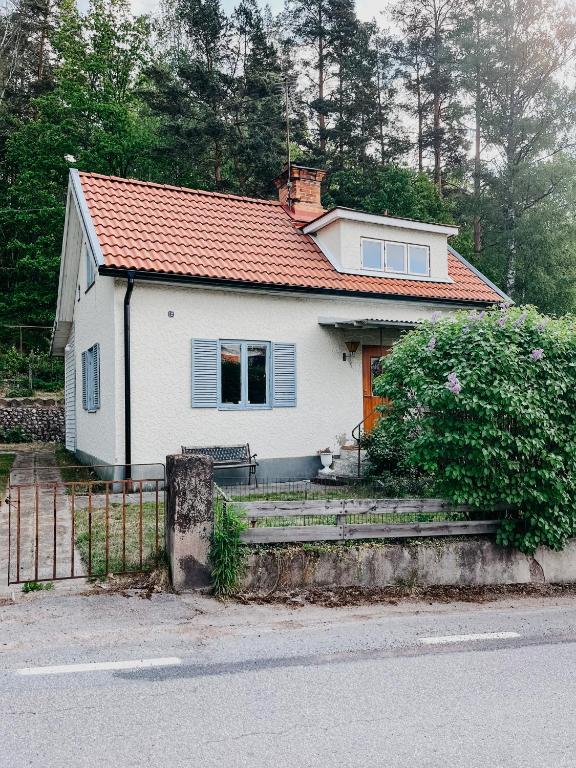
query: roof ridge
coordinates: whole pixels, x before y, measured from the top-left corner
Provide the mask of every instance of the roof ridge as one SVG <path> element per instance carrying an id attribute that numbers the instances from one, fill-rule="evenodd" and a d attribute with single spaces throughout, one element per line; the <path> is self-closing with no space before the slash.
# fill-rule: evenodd
<path id="1" fill-rule="evenodd" d="M 277 207 L 282 205 L 278 200 L 270 200 L 263 198 L 257 198 L 233 194 L 234 193 L 223 193 L 214 191 L 195 189 L 187 187 L 140 180 L 133 178 L 127 178 L 85 171 L 78 171 L 79 177 L 86 177 L 109 180 L 115 182 L 127 183 L 160 189 L 174 190 L 175 191 L 220 198 L 236 200 L 260 204 L 272 205 Z"/>

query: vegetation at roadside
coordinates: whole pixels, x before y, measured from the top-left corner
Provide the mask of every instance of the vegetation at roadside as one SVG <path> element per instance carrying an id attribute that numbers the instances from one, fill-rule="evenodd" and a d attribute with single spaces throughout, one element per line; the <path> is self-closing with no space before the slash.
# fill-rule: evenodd
<path id="1" fill-rule="evenodd" d="M 414 472 L 433 478 L 435 496 L 489 510 L 501 502 L 511 508 L 498 533 L 498 542 L 532 553 L 540 544 L 559 550 L 576 531 L 576 317 L 558 318 L 545 317 L 531 307 L 514 307 L 504 304 L 483 312 L 461 312 L 452 317 L 426 322 L 403 337 L 383 360 L 382 373 L 376 382 L 376 392 L 388 402 L 367 446 L 373 471 Z"/>
<path id="2" fill-rule="evenodd" d="M 8 453 L 0 453 L 0 494 L 2 497 L 7 487 L 11 469 L 16 455 Z"/>
<path id="3" fill-rule="evenodd" d="M 48 591 L 53 590 L 54 586 L 52 582 L 46 582 L 28 581 L 23 584 L 22 589 L 22 593 L 30 593 L 40 591 Z"/>
<path id="4" fill-rule="evenodd" d="M 246 527 L 245 517 L 237 511 L 232 504 L 224 501 L 221 497 L 217 497 L 214 502 L 214 523 L 210 554 L 210 560 L 212 567 L 211 575 L 214 594 L 220 597 L 230 596 L 238 586 L 245 560 L 246 549 L 242 543 L 240 534 Z"/>

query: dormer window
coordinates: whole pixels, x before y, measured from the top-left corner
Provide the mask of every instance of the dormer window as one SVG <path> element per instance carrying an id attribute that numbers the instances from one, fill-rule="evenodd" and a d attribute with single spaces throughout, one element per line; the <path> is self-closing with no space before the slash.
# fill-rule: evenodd
<path id="1" fill-rule="evenodd" d="M 391 241 L 361 238 L 362 268 L 366 270 L 422 276 L 430 276 L 430 248 L 426 246 Z"/>
<path id="2" fill-rule="evenodd" d="M 382 270 L 384 267 L 383 249 L 382 247 L 384 242 L 377 240 L 362 239 L 362 265 L 364 269 L 377 270 Z"/>

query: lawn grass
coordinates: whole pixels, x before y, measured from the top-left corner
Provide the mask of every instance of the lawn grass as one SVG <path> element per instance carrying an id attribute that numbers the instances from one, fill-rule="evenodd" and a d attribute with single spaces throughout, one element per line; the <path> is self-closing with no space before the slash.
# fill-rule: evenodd
<path id="1" fill-rule="evenodd" d="M 156 546 L 156 503 L 145 501 L 142 505 L 142 530 L 140 534 L 140 505 L 127 503 L 125 507 L 125 527 L 123 528 L 122 504 L 110 504 L 108 512 L 108 563 L 106 563 L 106 509 L 96 508 L 92 510 L 90 522 L 88 509 L 75 510 L 75 542 L 86 572 L 96 576 L 104 576 L 111 573 L 149 570 L 164 550 L 164 503 L 158 503 L 158 550 Z M 92 534 L 90 551 L 90 527 Z M 143 543 L 140 547 L 140 536 Z"/>
<path id="2" fill-rule="evenodd" d="M 3 497 L 7 487 L 10 474 L 10 471 L 14 461 L 15 455 L 10 453 L 0 454 L 0 495 Z"/>
<path id="3" fill-rule="evenodd" d="M 59 468 L 62 479 L 64 483 L 77 483 L 81 484 L 76 489 L 76 493 L 82 493 L 88 482 L 99 480 L 98 476 L 95 473 L 90 467 L 78 464 L 76 457 L 63 446 L 58 444 L 55 451 L 56 462 Z"/>

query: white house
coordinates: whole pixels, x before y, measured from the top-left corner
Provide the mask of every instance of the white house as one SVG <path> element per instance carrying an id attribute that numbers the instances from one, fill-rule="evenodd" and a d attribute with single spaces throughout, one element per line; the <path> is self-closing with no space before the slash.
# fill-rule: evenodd
<path id="1" fill-rule="evenodd" d="M 333 445 L 364 419 L 370 419 L 378 400 L 373 397 L 372 380 L 380 358 L 404 329 L 435 313 L 489 305 L 507 297 L 447 244 L 457 228 L 340 208 L 323 211 L 319 197 L 324 171 L 292 165 L 276 181 L 280 200 L 261 200 L 71 171 L 52 354 L 66 356 L 66 447 L 87 463 L 115 465 L 161 462 L 184 445 L 208 446 L 247 443 L 258 456 L 260 477 L 307 477 L 318 471 L 317 450 Z"/>

